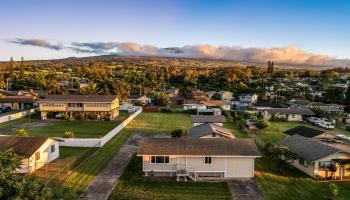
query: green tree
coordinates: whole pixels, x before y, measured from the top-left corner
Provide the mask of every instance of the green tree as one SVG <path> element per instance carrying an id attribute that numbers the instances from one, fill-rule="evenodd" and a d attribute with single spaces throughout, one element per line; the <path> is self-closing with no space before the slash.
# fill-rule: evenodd
<path id="1" fill-rule="evenodd" d="M 99 93 L 100 91 L 100 90 L 95 83 L 91 82 L 85 87 L 81 88 L 80 93 L 86 95 L 95 95 Z"/>
<path id="2" fill-rule="evenodd" d="M 9 76 L 12 80 L 14 77 L 14 73 L 15 63 L 13 59 L 13 57 L 10 58 L 9 67 Z"/>
<path id="3" fill-rule="evenodd" d="M 2 89 L 6 87 L 6 83 L 3 75 L 0 75 L 0 89 Z"/>
<path id="4" fill-rule="evenodd" d="M 168 104 L 169 100 L 168 96 L 165 93 L 161 92 L 157 92 L 153 94 L 154 102 L 155 105 L 160 106 L 166 106 Z"/>
<path id="5" fill-rule="evenodd" d="M 345 101 L 344 99 L 345 109 L 344 107 L 345 111 L 350 112 L 350 87 L 349 87 L 346 92 L 345 95 Z"/>
<path id="6" fill-rule="evenodd" d="M 287 164 L 288 166 L 292 166 L 293 161 L 297 159 L 298 157 L 299 156 L 295 152 L 291 150 L 287 147 L 286 146 L 274 145 L 270 143 L 266 145 L 264 149 L 265 153 L 274 161 L 278 163 L 278 169 L 281 173 L 283 164 Z"/>
<path id="7" fill-rule="evenodd" d="M 270 126 L 270 124 L 267 120 L 263 119 L 261 120 L 260 120 L 256 123 L 256 127 L 260 129 L 264 129 Z"/>
<path id="8" fill-rule="evenodd" d="M 29 133 L 23 128 L 19 128 L 21 129 L 17 129 L 15 132 L 15 134 L 16 136 L 25 137 L 29 136 Z"/>
<path id="9" fill-rule="evenodd" d="M 25 76 L 25 68 L 24 61 L 23 57 L 21 57 L 20 68 L 20 77 L 22 80 Z"/>
<path id="10" fill-rule="evenodd" d="M 33 176 L 25 176 L 15 173 L 15 169 L 20 169 L 22 162 L 22 158 L 16 154 L 11 150 L 4 151 L 0 151 L 0 199 L 19 200 L 19 199 L 36 200 L 52 199 L 52 194 L 51 189 L 47 187 L 41 182 Z"/>
<path id="11" fill-rule="evenodd" d="M 183 134 L 183 129 L 181 128 L 177 128 L 171 132 L 171 136 L 174 138 L 181 138 Z"/>

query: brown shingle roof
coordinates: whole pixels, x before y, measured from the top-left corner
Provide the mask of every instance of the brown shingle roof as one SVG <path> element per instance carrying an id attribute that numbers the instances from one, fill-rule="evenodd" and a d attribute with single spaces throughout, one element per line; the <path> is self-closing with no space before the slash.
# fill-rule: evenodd
<path id="1" fill-rule="evenodd" d="M 207 138 L 145 138 L 141 140 L 139 147 L 138 155 L 191 155 L 224 156 L 261 156 L 257 148 L 253 139 L 249 138 L 236 138 L 232 139 L 228 138 L 218 138 L 214 139 L 210 138 L 206 139 Z"/>
<path id="2" fill-rule="evenodd" d="M 192 115 L 191 118 L 192 122 L 195 123 L 222 123 L 226 122 L 226 120 L 225 116 L 221 115 Z"/>
<path id="3" fill-rule="evenodd" d="M 3 96 L 5 97 L 0 97 L 0 102 L 5 103 L 19 102 L 28 103 L 33 103 L 37 102 L 37 99 L 35 97 L 31 96 Z"/>
<path id="4" fill-rule="evenodd" d="M 43 145 L 44 143 L 48 138 L 49 137 L 28 137 L 8 136 L 0 136 L 0 151 L 4 151 L 12 148 L 15 153 L 21 156 L 28 157 L 29 157 L 35 153 L 39 147 Z"/>
<path id="5" fill-rule="evenodd" d="M 46 98 L 38 102 L 56 101 L 73 102 L 77 103 L 92 102 L 97 102 L 110 103 L 114 101 L 117 97 L 117 95 L 48 95 Z"/>

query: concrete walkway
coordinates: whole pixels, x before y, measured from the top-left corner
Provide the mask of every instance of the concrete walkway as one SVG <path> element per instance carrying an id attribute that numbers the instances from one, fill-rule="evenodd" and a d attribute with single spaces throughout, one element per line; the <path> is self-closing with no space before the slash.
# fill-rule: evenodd
<path id="1" fill-rule="evenodd" d="M 114 186 L 118 181 L 124 170 L 133 156 L 137 152 L 138 146 L 138 142 L 143 136 L 136 134 L 131 137 L 128 140 L 113 157 L 105 168 L 98 174 L 90 185 L 85 193 L 81 199 L 92 200 L 106 200 L 112 192 Z"/>
<path id="2" fill-rule="evenodd" d="M 228 182 L 228 185 L 234 200 L 262 200 L 264 199 L 263 195 L 255 181 L 256 180 L 250 179 L 236 179 L 238 180 L 233 180 Z"/>

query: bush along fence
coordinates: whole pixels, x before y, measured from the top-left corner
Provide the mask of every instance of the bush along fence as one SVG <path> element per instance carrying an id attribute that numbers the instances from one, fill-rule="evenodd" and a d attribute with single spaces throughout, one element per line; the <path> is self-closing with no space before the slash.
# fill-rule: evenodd
<path id="1" fill-rule="evenodd" d="M 135 112 L 131 115 L 129 117 L 116 127 L 105 135 L 104 137 L 100 138 L 66 138 L 56 137 L 56 138 L 59 142 L 60 147 L 61 146 L 74 147 L 97 147 L 95 146 L 101 147 L 103 146 L 110 140 L 115 136 L 125 127 L 134 119 L 140 114 L 142 113 L 142 107 L 137 107 Z"/>

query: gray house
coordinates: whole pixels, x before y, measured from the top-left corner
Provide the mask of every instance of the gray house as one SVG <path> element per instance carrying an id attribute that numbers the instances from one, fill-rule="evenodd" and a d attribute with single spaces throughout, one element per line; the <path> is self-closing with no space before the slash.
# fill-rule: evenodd
<path id="1" fill-rule="evenodd" d="M 227 121 L 226 120 L 225 116 L 221 115 L 192 115 L 191 118 L 193 125 L 193 126 L 197 126 L 206 123 L 211 123 L 219 126 L 223 126 L 223 123 Z"/>
<path id="2" fill-rule="evenodd" d="M 285 146 L 292 150 L 298 154 L 299 158 L 298 160 L 294 161 L 293 165 L 300 170 L 313 177 L 322 179 L 331 176 L 331 172 L 329 170 L 329 166 L 332 164 L 336 166 L 336 171 L 333 176 L 338 179 L 346 179 L 350 178 L 350 154 L 346 153 L 341 150 L 336 148 L 320 142 L 314 139 L 307 138 L 297 134 L 281 140 L 275 143 L 277 145 Z"/>
<path id="3" fill-rule="evenodd" d="M 230 130 L 214 124 L 210 123 L 206 123 L 196 126 L 192 127 L 188 132 L 189 137 L 206 138 L 235 138 Z"/>

